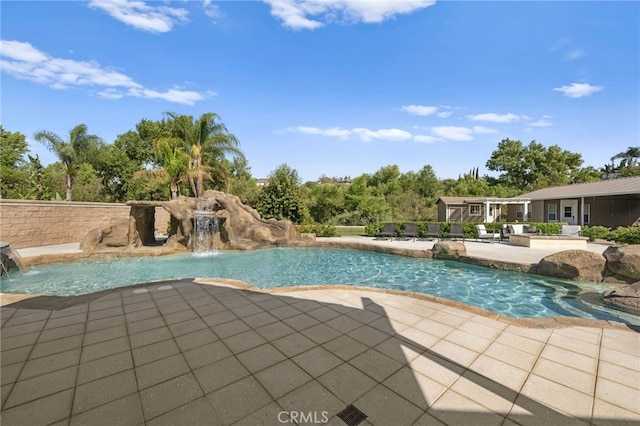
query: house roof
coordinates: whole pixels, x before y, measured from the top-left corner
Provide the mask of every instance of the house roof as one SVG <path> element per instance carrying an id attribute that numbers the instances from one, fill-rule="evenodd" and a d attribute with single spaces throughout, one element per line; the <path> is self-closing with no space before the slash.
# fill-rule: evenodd
<path id="1" fill-rule="evenodd" d="M 456 197 L 442 196 L 444 197 L 439 197 L 437 201 L 436 200 L 436 204 L 441 201 L 446 205 L 457 204 L 465 204 L 465 199 L 466 201 L 467 197 Z"/>
<path id="2" fill-rule="evenodd" d="M 545 188 L 520 195 L 519 198 L 529 198 L 533 200 L 558 199 L 622 195 L 636 195 L 640 196 L 640 176 L 636 177 L 632 177 L 607 180 L 596 182 L 577 184 Z"/>
<path id="3" fill-rule="evenodd" d="M 530 201 L 530 199 L 521 197 L 515 198 L 484 197 L 446 197 L 440 197 L 436 202 L 436 204 L 441 201 L 446 205 L 458 205 L 478 203 L 483 203 L 488 202 L 492 204 L 502 204 L 525 203 Z"/>

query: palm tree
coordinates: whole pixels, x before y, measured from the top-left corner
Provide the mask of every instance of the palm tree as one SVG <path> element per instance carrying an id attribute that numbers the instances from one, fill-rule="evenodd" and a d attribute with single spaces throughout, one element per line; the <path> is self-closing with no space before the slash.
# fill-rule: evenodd
<path id="1" fill-rule="evenodd" d="M 172 146 L 170 139 L 165 138 L 157 140 L 156 146 L 163 155 L 163 167 L 170 180 L 171 199 L 176 199 L 178 195 L 178 185 L 182 180 L 187 172 L 190 158 L 187 154 L 182 151 L 178 146 Z"/>
<path id="2" fill-rule="evenodd" d="M 635 168 L 638 164 L 638 160 L 640 157 L 640 146 L 638 147 L 630 147 L 625 151 L 617 154 L 611 157 L 611 161 L 617 159 L 621 159 L 620 168 L 628 167 Z"/>
<path id="3" fill-rule="evenodd" d="M 213 172 L 227 183 L 226 168 L 222 165 L 222 161 L 228 153 L 237 156 L 242 156 L 237 138 L 229 132 L 216 113 L 203 113 L 195 122 L 191 116 L 179 115 L 170 112 L 165 114 L 169 117 L 169 130 L 172 138 L 181 141 L 184 151 L 189 153 L 188 179 L 195 196 L 200 197 L 204 191 L 204 179 L 213 180 L 211 174 Z"/>
<path id="4" fill-rule="evenodd" d="M 72 190 L 75 176 L 77 175 L 79 165 L 86 160 L 91 148 L 96 147 L 101 141 L 99 137 L 87 134 L 87 126 L 83 124 L 79 124 L 70 131 L 69 140 L 70 141 L 66 142 L 53 132 L 42 130 L 35 133 L 34 138 L 37 141 L 44 144 L 50 151 L 54 153 L 63 164 L 66 170 L 66 177 L 65 181 L 66 193 L 66 201 L 72 201 Z"/>

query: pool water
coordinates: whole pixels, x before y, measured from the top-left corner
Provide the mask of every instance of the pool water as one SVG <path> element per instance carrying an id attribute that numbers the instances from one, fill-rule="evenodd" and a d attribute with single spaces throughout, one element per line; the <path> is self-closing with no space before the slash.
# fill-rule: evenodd
<path id="1" fill-rule="evenodd" d="M 366 251 L 316 248 L 280 248 L 245 252 L 225 251 L 213 256 L 196 256 L 189 254 L 90 261 L 30 267 L 25 273 L 14 272 L 0 281 L 1 292 L 30 293 L 66 296 L 90 293 L 102 290 L 158 280 L 201 277 L 238 279 L 262 289 L 280 287 L 325 284 L 342 284 L 399 290 L 428 294 L 458 301 L 515 318 L 567 316 L 613 320 L 633 324 L 640 324 L 639 317 L 602 304 L 600 294 L 610 287 L 593 283 L 580 283 L 528 274 L 491 269 L 450 261 L 420 259 Z"/>

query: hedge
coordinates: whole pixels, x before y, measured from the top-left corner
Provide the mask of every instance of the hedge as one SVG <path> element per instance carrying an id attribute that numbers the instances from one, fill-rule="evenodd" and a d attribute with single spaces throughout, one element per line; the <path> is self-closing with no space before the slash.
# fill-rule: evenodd
<path id="1" fill-rule="evenodd" d="M 589 237 L 590 241 L 597 239 L 603 239 L 622 243 L 635 244 L 640 244 L 640 227 L 621 227 L 613 231 L 604 227 L 585 227 L 583 229 L 583 235 Z M 525 223 L 503 222 L 483 223 L 467 222 L 463 222 L 463 226 L 465 237 L 471 239 L 476 238 L 476 230 L 475 226 L 479 224 L 484 224 L 488 232 L 496 233 L 500 233 L 503 224 L 521 224 L 531 226 L 535 226 L 538 231 L 543 234 L 560 234 L 563 223 L 549 223 L 529 222 Z M 424 235 L 429 224 L 439 224 L 442 231 L 443 237 L 447 237 L 450 230 L 451 223 L 443 222 L 410 222 L 413 223 L 417 223 L 420 235 Z M 372 237 L 379 234 L 383 227 L 384 223 L 380 222 L 367 225 L 365 228 L 365 234 Z M 404 225 L 409 222 L 395 222 L 397 232 L 400 233 L 404 230 Z"/>

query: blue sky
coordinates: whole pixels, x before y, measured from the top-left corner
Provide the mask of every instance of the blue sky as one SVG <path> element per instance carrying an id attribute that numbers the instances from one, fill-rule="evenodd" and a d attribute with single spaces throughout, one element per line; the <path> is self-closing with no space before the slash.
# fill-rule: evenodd
<path id="1" fill-rule="evenodd" d="M 217 112 L 230 131 L 238 137 L 255 177 L 265 177 L 282 162 L 298 170 L 303 180 L 315 180 L 321 175 L 354 177 L 396 163 L 404 173 L 431 164 L 439 178 L 454 178 L 477 166 L 486 174 L 485 163 L 502 138 L 553 145 L 582 154 L 586 166 L 602 167 L 612 155 L 640 143 L 640 2 L 471 2 L 311 0 L 225 1 L 155 1 L 96 0 L 88 1 L 1 1 L 1 122 L 6 130 L 23 132 L 46 164 L 55 159 L 32 139 L 34 132 L 45 128 L 67 139 L 69 130 L 82 122 L 109 144 L 143 118 L 158 120 L 168 111 L 196 116 L 206 112 Z"/>

